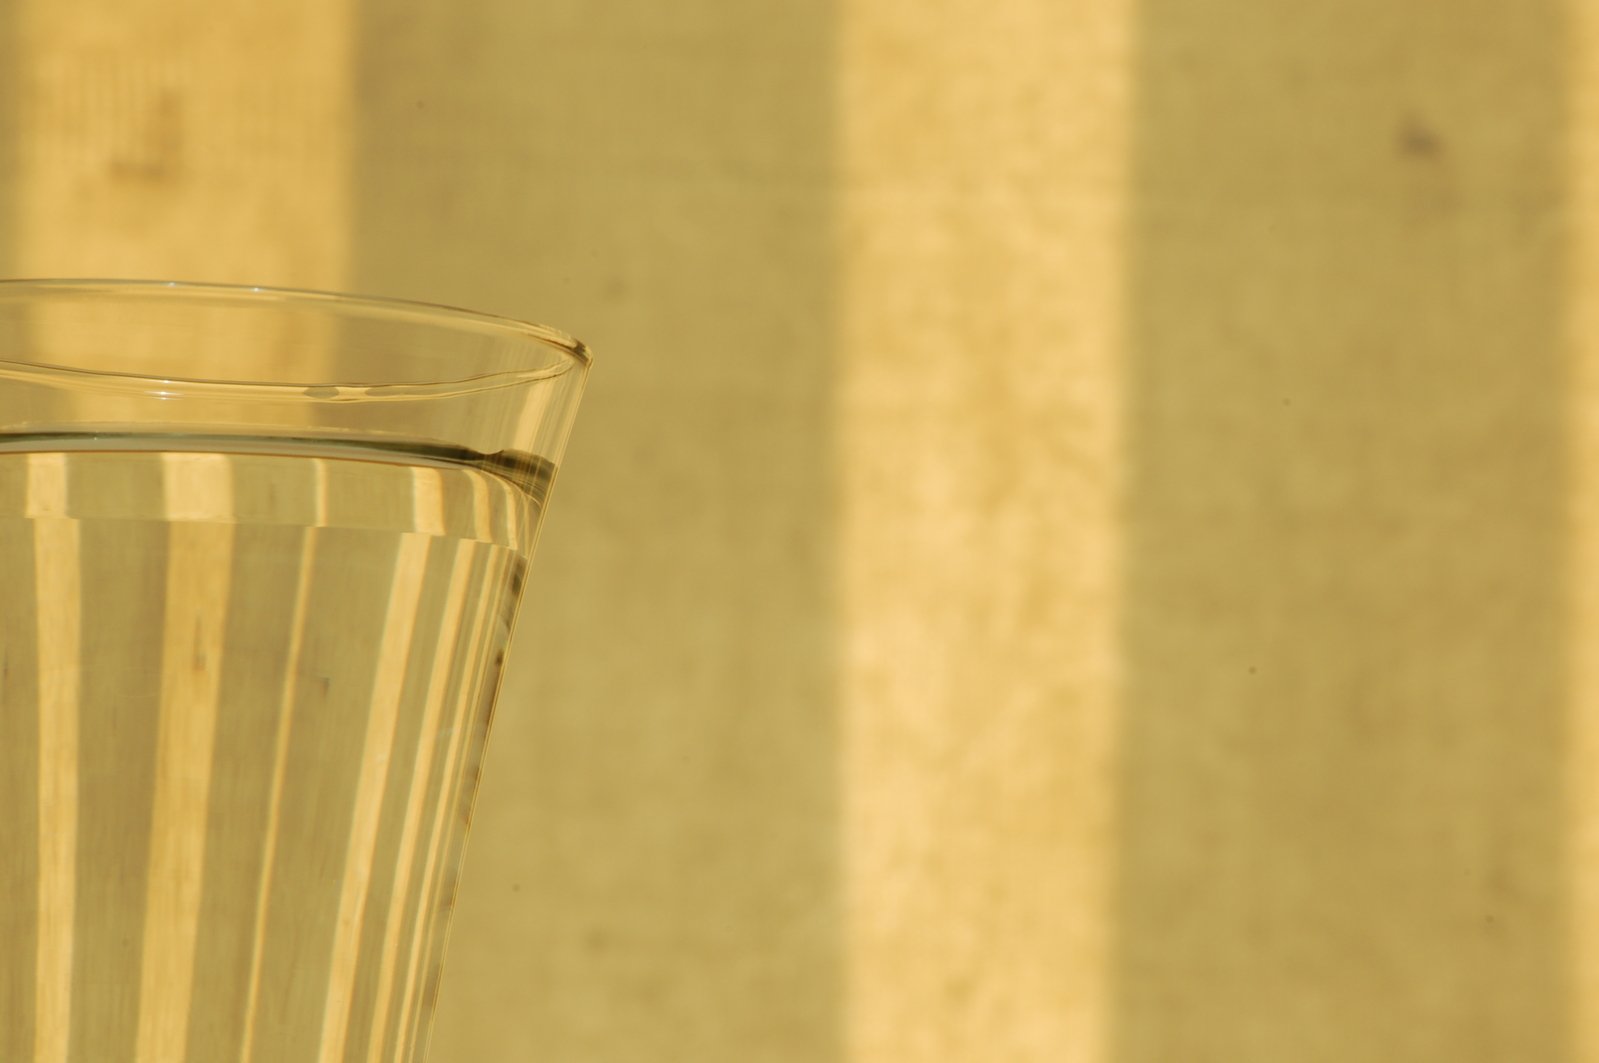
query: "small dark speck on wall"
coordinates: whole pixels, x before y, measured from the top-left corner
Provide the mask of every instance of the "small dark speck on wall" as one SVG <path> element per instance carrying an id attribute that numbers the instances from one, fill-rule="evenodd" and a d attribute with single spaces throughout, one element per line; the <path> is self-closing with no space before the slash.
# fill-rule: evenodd
<path id="1" fill-rule="evenodd" d="M 1412 117 L 1404 120 L 1400 125 L 1397 136 L 1397 146 L 1400 154 L 1408 158 L 1428 160 L 1438 158 L 1443 152 L 1443 144 L 1437 132 L 1428 124 Z"/>

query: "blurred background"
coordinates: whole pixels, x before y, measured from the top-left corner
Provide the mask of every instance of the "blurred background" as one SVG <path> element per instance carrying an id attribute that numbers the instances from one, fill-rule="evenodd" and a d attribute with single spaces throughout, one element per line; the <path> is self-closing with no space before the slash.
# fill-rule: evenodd
<path id="1" fill-rule="evenodd" d="M 277 0 L 9 0 L 0 6 L 0 275 L 148 277 L 329 288 L 444 302 L 552 323 L 588 340 L 598 359 L 538 558 L 489 757 L 434 1038 L 439 1063 L 1219 1063 L 1599 1060 L 1599 657 L 1599 464 L 1599 9 L 1557 0 L 941 0 Z"/>

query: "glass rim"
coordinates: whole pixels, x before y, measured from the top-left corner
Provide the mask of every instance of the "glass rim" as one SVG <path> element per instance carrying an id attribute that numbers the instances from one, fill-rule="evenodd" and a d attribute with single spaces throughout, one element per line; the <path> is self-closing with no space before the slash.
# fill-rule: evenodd
<path id="1" fill-rule="evenodd" d="M 585 371 L 593 361 L 587 345 L 569 334 L 549 326 L 445 304 L 406 299 L 303 288 L 148 279 L 94 278 L 0 278 L 0 302 L 29 297 L 106 295 L 129 298 L 172 296 L 201 304 L 266 307 L 276 305 L 323 312 L 329 316 L 438 326 L 462 333 L 531 343 L 547 354 L 543 362 L 524 369 L 503 369 L 462 377 L 403 384 L 368 381 L 358 384 L 367 399 L 437 397 L 492 390 L 562 376 L 574 369 Z M 18 358 L 0 350 L 0 376 L 67 375 L 83 381 L 98 380 L 111 389 L 153 384 L 199 391 L 246 391 L 257 398 L 339 398 L 344 396 L 315 394 L 338 382 L 207 378 L 107 371 Z"/>

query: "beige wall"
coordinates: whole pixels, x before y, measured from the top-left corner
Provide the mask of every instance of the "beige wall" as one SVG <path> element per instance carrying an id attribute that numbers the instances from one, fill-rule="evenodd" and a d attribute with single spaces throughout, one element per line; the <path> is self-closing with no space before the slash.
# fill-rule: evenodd
<path id="1" fill-rule="evenodd" d="M 1117 1022 L 1125 1059 L 1566 1059 L 1571 1048 L 1571 876 L 1563 752 L 1571 707 L 1567 492 L 1578 471 L 1567 448 L 1566 211 L 1567 22 L 1555 3 L 1416 5 L 1359 2 L 1293 7 L 1227 0 L 1207 10 L 1155 0 L 1141 23 L 1129 308 L 1124 612 Z"/>
<path id="2" fill-rule="evenodd" d="M 837 4 L 557 0 L 18 3 L 0 11 L 0 268 L 10 274 L 167 276 L 360 289 L 546 319 L 590 340 L 599 359 L 539 558 L 487 770 L 435 1037 L 436 1060 L 1215 1063 L 1599 1060 L 1590 991 L 1599 983 L 1599 797 L 1587 781 L 1599 746 L 1585 638 L 1595 625 L 1592 384 L 1595 20 L 1584 5 L 1235 0 L 838 0 Z"/>
<path id="3" fill-rule="evenodd" d="M 371 5 L 356 35 L 361 124 L 352 155 L 352 286 L 553 317 L 591 342 L 609 367 L 588 394 L 533 579 L 486 774 L 437 1036 L 443 1059 L 836 1059 L 842 1010 L 836 612 L 835 295 L 832 257 L 833 25 L 819 6 L 635 0 L 607 5 L 492 0 L 456 7 L 404 0 Z"/>

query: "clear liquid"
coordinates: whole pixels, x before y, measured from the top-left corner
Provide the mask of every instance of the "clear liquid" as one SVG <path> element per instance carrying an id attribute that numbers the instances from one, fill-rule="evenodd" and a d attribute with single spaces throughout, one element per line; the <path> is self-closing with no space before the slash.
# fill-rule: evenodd
<path id="1" fill-rule="evenodd" d="M 39 1063 L 392 1061 L 420 1059 L 483 742 L 549 470 L 534 463 L 422 447 L 355 445 L 327 441 L 102 435 L 0 438 L 0 1059 Z"/>

